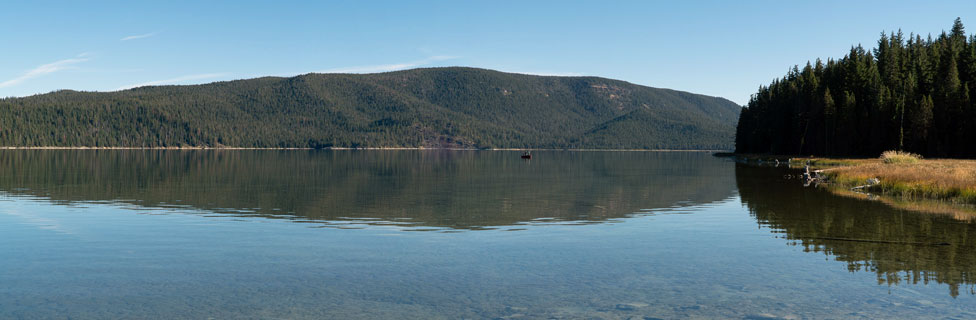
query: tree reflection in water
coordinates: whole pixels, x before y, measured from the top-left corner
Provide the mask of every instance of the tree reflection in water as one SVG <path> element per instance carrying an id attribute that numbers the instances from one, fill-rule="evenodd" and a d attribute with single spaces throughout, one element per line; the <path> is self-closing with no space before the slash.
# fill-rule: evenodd
<path id="1" fill-rule="evenodd" d="M 968 287 L 969 294 L 975 294 L 974 289 L 976 270 L 976 225 L 972 218 L 964 219 L 959 216 L 921 213 L 893 208 L 877 201 L 868 201 L 835 195 L 828 191 L 802 187 L 799 182 L 782 178 L 790 172 L 786 169 L 756 167 L 745 165 L 736 165 L 736 181 L 742 201 L 761 226 L 769 227 L 793 245 L 803 246 L 805 251 L 820 252 L 847 263 L 850 272 L 865 271 L 877 273 L 878 284 L 898 285 L 904 283 L 913 284 L 935 282 L 948 285 L 952 296 L 959 296 L 960 286 Z"/>

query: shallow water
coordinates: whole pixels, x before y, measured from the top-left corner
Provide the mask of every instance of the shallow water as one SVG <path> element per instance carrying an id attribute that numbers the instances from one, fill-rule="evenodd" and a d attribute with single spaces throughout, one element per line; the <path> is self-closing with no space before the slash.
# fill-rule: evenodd
<path id="1" fill-rule="evenodd" d="M 430 151 L 9 151 L 0 153 L 0 318 L 642 318 L 976 318 L 972 271 L 976 266 L 976 224 L 950 217 L 897 210 L 875 202 L 840 197 L 800 186 L 785 169 L 746 167 L 700 152 L 536 152 L 532 161 L 520 160 L 517 152 Z"/>

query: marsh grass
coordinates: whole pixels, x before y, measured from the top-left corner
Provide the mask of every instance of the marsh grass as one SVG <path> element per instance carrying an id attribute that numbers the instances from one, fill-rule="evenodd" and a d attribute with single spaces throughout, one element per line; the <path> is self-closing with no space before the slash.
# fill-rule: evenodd
<path id="1" fill-rule="evenodd" d="M 877 178 L 881 182 L 867 187 L 867 191 L 889 196 L 910 200 L 915 199 L 929 199 L 947 201 L 966 204 L 976 204 L 976 161 L 970 160 L 923 160 L 914 156 L 896 155 L 892 159 L 899 159 L 890 161 L 883 157 L 876 161 L 864 161 L 854 165 L 833 168 L 824 170 L 832 182 L 844 187 L 852 187 L 864 185 L 868 185 L 868 179 Z M 908 157 L 915 160 L 906 160 Z"/>
<path id="2" fill-rule="evenodd" d="M 861 159 L 845 159 L 823 158 L 790 158 L 790 166 L 798 168 L 803 168 L 808 164 L 815 169 L 820 169 L 843 166 L 851 166 L 860 164 L 865 161 Z"/>
<path id="3" fill-rule="evenodd" d="M 892 164 L 909 163 L 907 164 L 918 163 L 922 158 L 922 156 L 912 153 L 900 151 L 884 151 L 880 157 L 883 162 L 887 164 Z"/>

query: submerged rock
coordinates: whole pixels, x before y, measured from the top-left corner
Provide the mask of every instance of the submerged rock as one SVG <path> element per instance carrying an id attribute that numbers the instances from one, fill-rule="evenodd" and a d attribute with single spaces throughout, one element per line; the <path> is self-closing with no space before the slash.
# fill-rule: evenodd
<path id="1" fill-rule="evenodd" d="M 648 306 L 648 304 L 644 303 L 620 303 L 615 306 L 615 309 L 625 311 L 631 311 Z"/>

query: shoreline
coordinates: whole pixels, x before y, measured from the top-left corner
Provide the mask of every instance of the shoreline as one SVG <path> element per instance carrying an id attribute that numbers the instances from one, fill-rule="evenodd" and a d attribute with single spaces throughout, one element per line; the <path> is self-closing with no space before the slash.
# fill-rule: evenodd
<path id="1" fill-rule="evenodd" d="M 291 148 L 273 147 L 269 148 L 259 147 L 100 147 L 78 146 L 67 147 L 57 146 L 33 147 L 22 147 L 2 146 L 0 150 L 414 150 L 437 151 L 554 151 L 595 152 L 603 151 L 614 152 L 717 152 L 725 150 L 703 149 L 699 150 L 683 149 L 566 149 L 544 148 L 491 148 L 487 149 L 465 148 L 435 148 L 413 147 L 355 147 L 303 148 Z"/>
<path id="2" fill-rule="evenodd" d="M 784 164 L 790 168 L 799 169 L 809 166 L 809 170 L 818 172 L 820 176 L 814 178 L 822 188 L 827 189 L 833 193 L 848 196 L 863 196 L 868 199 L 875 198 L 894 207 L 925 212 L 952 213 L 957 216 L 968 216 L 976 219 L 976 160 L 968 159 L 923 159 L 919 157 L 906 162 L 893 161 L 889 162 L 882 158 L 835 158 L 725 153 L 714 155 L 720 157 L 730 157 L 739 162 L 759 164 Z"/>

